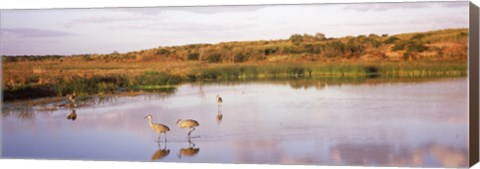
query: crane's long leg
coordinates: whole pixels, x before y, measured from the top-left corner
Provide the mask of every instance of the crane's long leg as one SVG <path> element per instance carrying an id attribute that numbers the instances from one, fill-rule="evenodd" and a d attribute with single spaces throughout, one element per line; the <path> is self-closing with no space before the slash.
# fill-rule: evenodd
<path id="1" fill-rule="evenodd" d="M 196 128 L 191 128 L 193 129 L 189 131 L 188 136 L 192 135 L 191 134 L 191 131 L 192 133 L 195 129 Z"/>
<path id="2" fill-rule="evenodd" d="M 167 135 L 165 131 L 164 135 L 165 133 L 165 143 L 167 140 Z"/>

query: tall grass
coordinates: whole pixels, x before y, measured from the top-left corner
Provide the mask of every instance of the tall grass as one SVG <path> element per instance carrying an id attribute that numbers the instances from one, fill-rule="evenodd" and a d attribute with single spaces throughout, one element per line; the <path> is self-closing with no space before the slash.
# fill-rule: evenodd
<path id="1" fill-rule="evenodd" d="M 80 95 L 101 94 L 105 94 L 129 91 L 135 91 L 142 90 L 164 92 L 170 92 L 174 91 L 177 85 L 183 82 L 190 81 L 206 81 L 221 80 L 225 81 L 255 79 L 284 79 L 293 78 L 300 79 L 309 78 L 338 79 L 362 79 L 372 77 L 395 78 L 438 77 L 458 77 L 467 75 L 467 65 L 464 63 L 433 63 L 411 62 L 404 62 L 400 63 L 380 63 L 376 64 L 368 63 L 338 63 L 334 64 L 326 63 L 269 63 L 233 64 L 212 64 L 190 67 L 185 73 L 181 74 L 165 71 L 145 71 L 140 74 L 110 74 L 90 76 L 76 76 L 68 77 L 57 76 L 54 80 L 46 84 L 30 83 L 27 81 L 11 86 L 3 86 L 4 100 L 26 99 L 30 98 L 54 96 L 63 96 L 74 92 Z"/>
<path id="2" fill-rule="evenodd" d="M 284 63 L 280 64 L 254 64 L 232 65 L 218 65 L 206 68 L 194 69 L 191 74 L 186 75 L 191 80 L 201 79 L 206 80 L 225 80 L 238 79 L 261 78 L 289 78 L 318 77 L 362 77 L 376 75 L 374 76 L 389 77 L 419 77 L 466 76 L 467 68 L 465 63 L 437 63 L 433 64 L 421 63 L 390 63 L 368 64 L 345 63 L 337 64 L 319 64 Z"/>
<path id="3" fill-rule="evenodd" d="M 68 94 L 75 93 L 79 95 L 100 94 L 104 94 L 128 91 L 146 90 L 157 91 L 172 91 L 175 86 L 180 83 L 181 79 L 178 77 L 162 72 L 146 72 L 142 75 L 138 76 L 118 75 L 110 75 L 87 77 L 74 76 L 68 80 L 58 76 L 54 83 L 45 85 L 25 84 L 18 84 L 14 86 L 8 86 L 3 88 L 4 100 L 11 100 L 32 98 L 54 96 L 64 96 Z"/>
<path id="4" fill-rule="evenodd" d="M 201 79 L 206 80 L 214 80 L 219 79 L 223 80 L 236 79 L 263 78 L 273 78 L 294 77 L 298 77 L 311 76 L 312 70 L 310 67 L 304 66 L 300 64 L 244 64 L 240 65 L 229 64 L 225 65 L 216 65 L 211 67 L 205 68 L 199 68 L 195 69 L 189 74 L 186 76 L 191 80 Z"/>
<path id="5" fill-rule="evenodd" d="M 182 81 L 182 79 L 178 76 L 172 75 L 164 72 L 148 71 L 142 75 L 131 78 L 128 85 L 129 89 L 138 90 L 147 90 L 160 91 L 164 91 L 162 90 L 168 91 L 172 88 L 176 88 L 174 87 Z"/>

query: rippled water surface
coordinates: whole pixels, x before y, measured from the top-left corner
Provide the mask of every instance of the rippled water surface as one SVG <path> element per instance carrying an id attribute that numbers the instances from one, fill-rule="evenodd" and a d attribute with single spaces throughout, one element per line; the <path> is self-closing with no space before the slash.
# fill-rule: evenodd
<path id="1" fill-rule="evenodd" d="M 455 78 L 416 82 L 385 82 L 346 84 L 341 83 L 331 84 L 313 81 L 238 82 L 234 83 L 184 84 L 170 95 L 154 94 L 126 96 L 83 98 L 75 112 L 77 116 L 75 120 L 66 119 L 73 109 L 65 107 L 55 107 L 58 103 L 31 106 L 26 102 L 4 103 L 2 110 L 2 157 L 10 158 L 105 160 L 229 163 L 307 164 L 322 165 L 413 166 L 438 167 L 466 167 L 468 149 L 467 82 L 467 78 Z M 170 127 L 166 141 L 157 141 L 157 134 L 148 126 L 148 120 L 143 118 L 148 114 L 153 114 L 153 122 L 162 123 Z M 188 129 L 182 129 L 174 124 L 179 119 L 196 119 L 200 124 L 188 139 Z M 223 104 L 219 108 L 214 100 L 217 94 L 223 97 Z"/>

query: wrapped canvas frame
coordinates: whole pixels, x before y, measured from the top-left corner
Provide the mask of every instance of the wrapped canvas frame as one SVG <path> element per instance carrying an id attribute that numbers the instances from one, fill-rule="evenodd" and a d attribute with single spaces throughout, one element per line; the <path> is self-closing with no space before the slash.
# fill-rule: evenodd
<path id="1" fill-rule="evenodd" d="M 479 104 L 471 104 L 474 103 L 479 103 L 479 89 L 478 91 L 479 81 L 478 79 L 479 75 L 479 60 L 478 58 L 479 54 L 478 50 L 479 42 L 478 38 L 479 34 L 478 35 L 479 23 L 478 25 L 479 18 L 478 16 L 479 12 L 478 8 L 472 3 L 470 3 L 470 10 L 469 45 L 469 125 L 470 123 L 469 130 L 469 166 L 472 166 L 478 162 L 478 144 L 479 140 L 478 139 L 478 125 L 473 124 L 478 124 L 478 120 Z"/>
<path id="2" fill-rule="evenodd" d="M 479 111 L 480 104 L 479 95 L 479 85 L 479 71 L 480 73 L 479 64 L 480 60 L 479 59 L 480 55 L 479 54 L 479 23 L 480 25 L 479 7 L 474 4 L 470 1 L 470 14 L 469 31 L 470 29 L 469 38 L 469 59 L 470 57 L 469 66 L 469 77 L 470 83 L 469 94 L 470 116 L 469 121 L 470 128 L 469 132 L 470 132 L 469 162 L 470 166 L 475 165 L 479 160 Z"/>

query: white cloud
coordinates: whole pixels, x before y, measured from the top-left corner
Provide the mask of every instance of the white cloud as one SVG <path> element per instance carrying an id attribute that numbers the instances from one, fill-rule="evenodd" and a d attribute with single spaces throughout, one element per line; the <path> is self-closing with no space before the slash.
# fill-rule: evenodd
<path id="1" fill-rule="evenodd" d="M 345 4 L 283 5 L 229 6 L 187 7 L 131 8 L 72 9 L 56 10 L 16 10 L 2 11 L 2 30 L 2 35 L 1 39 L 4 46 L 15 49 L 3 51 L 18 51 L 18 53 L 5 53 L 9 54 L 51 54 L 94 53 L 109 53 L 114 50 L 124 52 L 161 46 L 180 45 L 195 43 L 215 43 L 225 41 L 284 39 L 295 33 L 307 33 L 312 34 L 320 31 L 330 37 L 376 33 L 381 34 L 386 33 L 391 34 L 407 32 L 426 31 L 437 29 L 468 27 L 468 2 L 423 2 L 419 3 L 389 3 Z M 61 43 L 62 47 L 57 44 L 51 43 L 52 47 L 47 47 L 50 43 L 46 42 L 41 44 L 34 38 L 40 39 L 46 37 Z M 17 44 L 22 37 L 32 42 L 28 43 Z M 14 31 L 10 28 L 23 28 Z"/>

